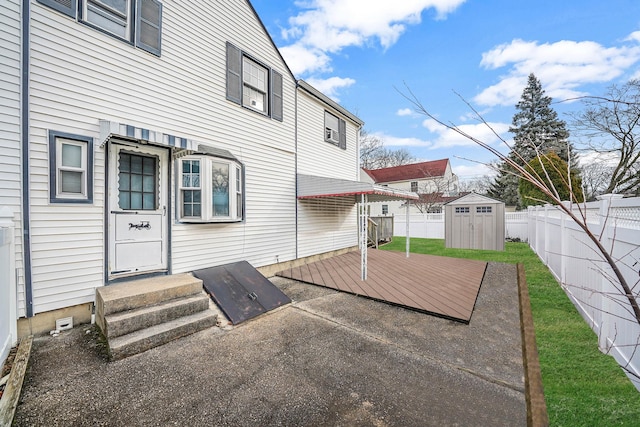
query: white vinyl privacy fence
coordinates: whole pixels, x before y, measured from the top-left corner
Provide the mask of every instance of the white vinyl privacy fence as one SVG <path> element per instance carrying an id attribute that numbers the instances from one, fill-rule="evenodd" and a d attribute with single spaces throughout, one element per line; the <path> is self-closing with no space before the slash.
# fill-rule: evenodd
<path id="1" fill-rule="evenodd" d="M 409 222 L 409 237 L 445 239 L 445 229 L 444 212 L 437 214 L 416 214 L 410 215 Z M 505 213 L 505 235 L 507 239 L 517 239 L 521 241 L 527 241 L 528 231 L 528 215 L 526 211 L 524 212 L 509 212 Z M 406 236 L 406 215 L 398 215 L 394 217 L 394 233 L 398 236 Z"/>
<path id="2" fill-rule="evenodd" d="M 612 355 L 625 370 L 640 376 L 640 326 L 634 318 L 629 301 L 625 296 L 612 270 L 584 231 L 565 214 L 555 207 L 549 205 L 542 207 L 529 208 L 529 244 L 554 274 L 587 322 L 598 336 L 601 350 Z M 588 229 L 600 238 L 601 243 L 612 255 L 630 287 L 634 290 L 635 299 L 640 301 L 640 198 L 617 199 L 607 195 L 603 200 L 586 204 Z M 640 380 L 629 375 L 636 386 L 640 391 Z"/>
<path id="3" fill-rule="evenodd" d="M 17 339 L 16 322 L 16 290 L 14 278 L 15 271 L 14 258 L 14 224 L 12 220 L 13 215 L 8 208 L 0 208 L 0 366 L 2 366 L 10 350 Z"/>

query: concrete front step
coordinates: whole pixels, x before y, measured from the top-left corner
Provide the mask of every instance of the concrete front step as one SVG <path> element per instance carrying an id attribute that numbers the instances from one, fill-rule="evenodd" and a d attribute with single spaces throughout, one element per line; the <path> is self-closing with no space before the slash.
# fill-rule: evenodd
<path id="1" fill-rule="evenodd" d="M 111 360 L 118 360 L 150 349 L 167 343 L 178 338 L 189 335 L 216 325 L 217 319 L 217 314 L 210 310 L 207 310 L 186 316 L 170 321 L 114 338 L 108 340 L 109 344 Z"/>
<path id="2" fill-rule="evenodd" d="M 146 328 L 173 320 L 208 309 L 210 298 L 202 290 L 200 293 L 195 295 L 167 301 L 154 305 L 112 314 L 106 315 L 104 319 L 105 328 L 101 331 L 109 339 L 124 335 Z"/>
<path id="3" fill-rule="evenodd" d="M 104 319 L 107 315 L 160 303 L 169 300 L 202 293 L 202 281 L 187 273 L 174 275 L 154 277 L 129 281 L 96 289 L 96 320 L 100 328 L 105 331 Z"/>

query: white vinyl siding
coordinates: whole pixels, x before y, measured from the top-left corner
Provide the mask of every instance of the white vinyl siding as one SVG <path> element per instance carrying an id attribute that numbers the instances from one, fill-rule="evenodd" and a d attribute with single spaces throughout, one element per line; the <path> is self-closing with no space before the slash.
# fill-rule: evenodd
<path id="1" fill-rule="evenodd" d="M 325 107 L 316 98 L 312 97 L 305 90 L 298 90 L 298 173 L 303 174 L 359 181 L 358 152 L 358 128 L 351 122 L 346 120 L 346 150 L 325 141 Z M 332 115 L 337 116 L 337 112 Z"/>
<path id="2" fill-rule="evenodd" d="M 16 258 L 17 280 L 17 312 L 18 316 L 25 316 L 25 300 L 24 275 L 22 251 L 21 181 L 21 138 L 20 123 L 21 119 L 20 108 L 21 86 L 20 44 L 21 34 L 21 0 L 5 0 L 0 8 L 0 46 L 0 96 L 0 153 L 0 207 L 8 207 L 14 213 Z"/>
<path id="3" fill-rule="evenodd" d="M 160 51 L 162 32 L 162 3 L 157 0 L 37 0 L 38 2 L 96 29 L 119 38 L 153 54 L 160 56 Z M 135 35 L 133 30 L 135 26 Z"/>
<path id="4" fill-rule="evenodd" d="M 357 207 L 353 199 L 339 198 L 323 198 L 321 199 L 309 199 L 299 201 L 299 231 L 298 240 L 299 256 L 304 257 L 341 249 L 357 246 L 358 242 Z"/>
<path id="5" fill-rule="evenodd" d="M 152 56 L 86 25 L 69 25 L 69 18 L 38 3 L 32 3 L 31 102 L 31 181 L 34 311 L 38 312 L 93 301 L 95 288 L 104 284 L 105 150 L 98 139 L 100 119 L 129 124 L 207 143 L 234 153 L 245 166 L 246 219 L 243 223 L 223 224 L 176 224 L 175 209 L 169 209 L 172 230 L 171 255 L 173 273 L 245 259 L 255 267 L 293 259 L 295 255 L 295 130 L 294 115 L 295 83 L 247 2 L 225 0 L 199 3 L 197 9 L 189 2 L 164 2 L 162 14 L 162 57 Z M 48 198 L 47 132 L 50 128 L 95 138 L 94 205 L 50 205 Z M 228 102 L 225 93 L 227 40 L 244 50 L 259 52 L 261 61 L 283 74 L 283 121 L 267 120 L 261 115 Z M 172 207 L 176 204 L 174 181 L 171 185 Z"/>

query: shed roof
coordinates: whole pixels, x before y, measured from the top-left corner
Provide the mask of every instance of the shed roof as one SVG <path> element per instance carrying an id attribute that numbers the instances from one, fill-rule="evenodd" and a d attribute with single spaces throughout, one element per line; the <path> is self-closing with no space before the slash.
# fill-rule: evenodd
<path id="1" fill-rule="evenodd" d="M 403 181 L 416 179 L 420 179 L 440 177 L 445 175 L 446 169 L 450 159 L 439 159 L 441 160 L 430 161 L 385 168 L 377 169 L 364 169 L 367 174 L 377 183 Z"/>
<path id="2" fill-rule="evenodd" d="M 378 202 L 394 200 L 417 200 L 418 196 L 416 193 L 377 185 L 365 182 L 299 174 L 297 176 L 297 199 L 304 199 L 322 198 L 333 197 L 343 197 L 352 198 L 355 204 L 358 196 L 366 194 L 369 202 Z"/>
<path id="3" fill-rule="evenodd" d="M 504 202 L 488 197 L 475 193 L 470 193 L 466 195 L 446 203 L 446 205 L 460 205 L 465 204 L 463 205 L 478 204 L 504 204 Z"/>

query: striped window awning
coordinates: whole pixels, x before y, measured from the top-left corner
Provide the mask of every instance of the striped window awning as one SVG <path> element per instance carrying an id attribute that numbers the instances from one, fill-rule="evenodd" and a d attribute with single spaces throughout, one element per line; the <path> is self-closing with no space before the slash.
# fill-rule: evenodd
<path id="1" fill-rule="evenodd" d="M 118 138 L 137 141 L 150 144 L 172 147 L 178 150 L 198 151 L 198 143 L 193 140 L 164 133 L 157 131 L 112 121 L 100 120 L 100 146 L 102 147 L 112 138 Z"/>

